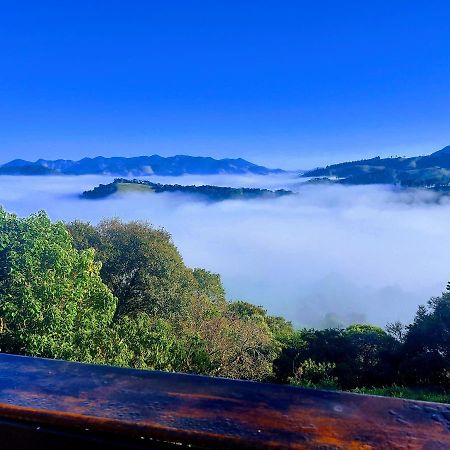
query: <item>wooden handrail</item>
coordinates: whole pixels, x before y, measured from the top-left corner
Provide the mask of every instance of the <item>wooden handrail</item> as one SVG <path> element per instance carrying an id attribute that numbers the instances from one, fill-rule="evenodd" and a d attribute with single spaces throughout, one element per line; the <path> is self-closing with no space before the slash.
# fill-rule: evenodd
<path id="1" fill-rule="evenodd" d="M 165 449 L 185 447 L 207 449 L 243 448 L 300 449 L 450 449 L 450 405 L 307 389 L 190 375 L 134 370 L 0 354 L 0 448 L 10 450 L 33 449 Z"/>

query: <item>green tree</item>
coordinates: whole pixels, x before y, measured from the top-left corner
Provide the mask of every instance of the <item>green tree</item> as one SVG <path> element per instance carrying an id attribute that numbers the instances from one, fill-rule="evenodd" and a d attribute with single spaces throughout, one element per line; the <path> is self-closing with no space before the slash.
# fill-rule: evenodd
<path id="1" fill-rule="evenodd" d="M 378 386 L 390 384 L 394 380 L 396 373 L 395 359 L 399 343 L 380 328 L 367 325 L 352 325 L 346 329 L 300 330 L 296 332 L 284 347 L 279 357 L 274 362 L 274 368 L 277 380 L 281 382 L 286 382 L 291 378 L 297 376 L 298 371 L 306 361 L 311 360 L 317 365 L 322 364 L 333 364 L 333 369 L 329 374 L 342 388 L 347 389 L 362 386 Z"/>
<path id="2" fill-rule="evenodd" d="M 90 248 L 97 249 L 101 246 L 101 239 L 99 234 L 95 226 L 90 223 L 76 220 L 66 226 L 72 237 L 74 245 L 77 250 L 85 250 Z"/>
<path id="3" fill-rule="evenodd" d="M 0 343 L 1 351 L 40 356 L 87 361 L 94 360 L 98 351 L 92 337 L 110 324 L 116 307 L 116 301 L 112 294 L 100 278 L 100 264 L 94 260 L 93 250 L 78 251 L 74 248 L 71 237 L 62 223 L 52 223 L 44 212 L 22 219 L 0 209 L 0 320 L 1 326 Z"/>
<path id="4" fill-rule="evenodd" d="M 154 319 L 144 313 L 137 313 L 131 317 L 127 316 L 122 317 L 108 328 L 97 335 L 96 339 L 101 343 L 98 347 L 101 351 L 96 356 L 97 361 L 120 366 L 152 370 L 175 371 L 180 370 L 180 361 L 183 351 L 183 341 L 177 337 L 171 324 L 162 319 Z"/>
<path id="5" fill-rule="evenodd" d="M 448 291 L 441 296 L 430 300 L 426 306 L 420 306 L 418 310 L 413 323 L 407 327 L 404 345 L 402 349 L 402 358 L 400 369 L 402 381 L 410 385 L 424 385 L 439 386 L 449 389 L 450 385 L 450 292 Z"/>
<path id="6" fill-rule="evenodd" d="M 315 388 L 335 388 L 338 386 L 337 377 L 333 376 L 333 373 L 336 367 L 335 363 L 318 363 L 310 359 L 307 359 L 301 363 L 295 372 L 294 376 L 289 378 L 288 380 L 291 385 Z"/>
<path id="7" fill-rule="evenodd" d="M 378 386 L 388 384 L 394 381 L 396 374 L 396 368 L 395 359 L 399 345 L 396 340 L 382 329 L 377 326 L 356 324 L 348 327 L 344 332 L 345 347 L 348 353 L 347 364 L 352 374 L 351 379 L 343 383 L 346 387 L 369 386 Z"/>
<path id="8" fill-rule="evenodd" d="M 149 223 L 135 222 L 125 223 L 116 219 L 103 221 L 95 227 L 77 222 L 72 223 L 67 226 L 73 237 L 77 248 L 86 248 L 93 245 L 102 264 L 101 276 L 104 281 L 119 300 L 116 316 L 117 319 L 125 315 L 143 312 L 155 317 L 167 319 L 174 316 L 182 317 L 185 309 L 189 304 L 195 284 L 194 274 L 185 265 L 178 251 L 172 242 L 169 234 L 163 230 L 153 228 Z"/>
<path id="9" fill-rule="evenodd" d="M 219 275 L 200 268 L 193 269 L 193 273 L 196 283 L 196 287 L 195 291 L 198 297 L 200 295 L 205 295 L 212 301 L 216 303 L 225 302 L 225 290 L 223 286 Z"/>

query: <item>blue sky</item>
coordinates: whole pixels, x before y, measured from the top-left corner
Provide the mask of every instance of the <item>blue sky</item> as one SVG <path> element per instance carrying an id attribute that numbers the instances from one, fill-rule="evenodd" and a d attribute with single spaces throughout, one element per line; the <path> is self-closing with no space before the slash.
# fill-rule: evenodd
<path id="1" fill-rule="evenodd" d="M 446 1 L 222 1 L 14 1 L 0 1 L 0 162 L 16 158 L 78 158 L 97 155 L 188 154 L 221 157 L 243 157 L 259 163 L 286 168 L 307 168 L 324 163 L 375 155 L 408 155 L 429 152 L 450 144 L 450 2 Z"/>

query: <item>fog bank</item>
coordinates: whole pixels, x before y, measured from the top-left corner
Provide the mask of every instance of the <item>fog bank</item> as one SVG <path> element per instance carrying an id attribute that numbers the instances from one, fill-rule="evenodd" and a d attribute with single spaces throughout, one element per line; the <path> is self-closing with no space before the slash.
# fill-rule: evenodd
<path id="1" fill-rule="evenodd" d="M 25 216 L 44 208 L 53 219 L 71 220 L 76 218 L 96 222 L 106 217 L 148 220 L 154 225 L 168 230 L 188 265 L 220 273 L 230 299 L 243 299 L 265 306 L 270 313 L 283 315 L 299 325 L 318 326 L 364 322 L 384 325 L 395 320 L 410 321 L 419 303 L 425 303 L 430 296 L 439 295 L 450 278 L 450 244 L 449 235 L 450 203 L 445 199 L 438 201 L 435 194 L 422 191 L 395 192 L 388 188 L 373 186 L 355 187 L 303 185 L 293 176 L 223 176 L 151 177 L 152 181 L 185 184 L 212 184 L 237 187 L 289 188 L 297 191 L 299 195 L 275 199 L 210 203 L 190 200 L 181 194 L 136 194 L 96 201 L 81 200 L 77 197 L 82 191 L 113 180 L 107 177 L 0 177 L 0 204 L 9 211 Z"/>

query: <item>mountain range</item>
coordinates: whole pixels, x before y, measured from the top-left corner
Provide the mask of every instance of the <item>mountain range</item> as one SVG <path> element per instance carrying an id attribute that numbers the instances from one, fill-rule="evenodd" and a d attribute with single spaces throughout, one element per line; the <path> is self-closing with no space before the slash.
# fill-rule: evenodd
<path id="1" fill-rule="evenodd" d="M 170 157 L 162 157 L 158 155 L 131 157 L 107 157 L 86 158 L 76 161 L 59 159 L 59 160 L 48 160 L 40 159 L 35 162 L 17 159 L 0 166 L 0 175 L 105 175 L 134 177 L 147 175 L 176 176 L 187 174 L 202 175 L 225 174 L 250 174 L 265 175 L 284 172 L 280 169 L 271 169 L 254 164 L 241 158 L 233 159 L 216 159 L 209 157 L 198 157 L 181 155 Z"/>
<path id="2" fill-rule="evenodd" d="M 423 187 L 446 191 L 450 185 L 450 145 L 429 155 L 412 157 L 398 157 L 382 158 L 378 157 L 356 161 L 344 162 L 304 172 L 301 176 L 314 178 L 311 182 L 333 182 L 343 184 L 361 185 L 366 184 L 393 184 L 408 187 Z"/>
<path id="3" fill-rule="evenodd" d="M 233 159 L 216 159 L 209 157 L 198 157 L 182 155 L 167 157 L 154 155 L 137 157 L 108 157 L 85 158 L 78 161 L 68 160 L 40 160 L 33 162 L 17 159 L 0 166 L 0 175 L 109 175 L 119 177 L 137 177 L 150 175 L 171 176 L 178 176 L 186 174 L 201 175 L 230 174 L 230 175 L 245 174 L 265 175 L 285 173 L 280 169 L 272 169 L 252 163 L 241 158 Z M 303 172 L 300 176 L 312 178 L 311 182 L 321 182 L 358 185 L 365 184 L 390 184 L 408 187 L 423 187 L 450 191 L 450 145 L 429 155 L 409 157 L 393 157 L 385 158 L 377 157 L 340 163 Z"/>

